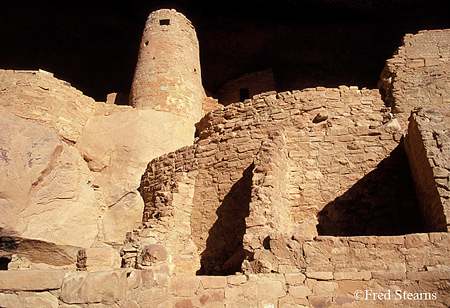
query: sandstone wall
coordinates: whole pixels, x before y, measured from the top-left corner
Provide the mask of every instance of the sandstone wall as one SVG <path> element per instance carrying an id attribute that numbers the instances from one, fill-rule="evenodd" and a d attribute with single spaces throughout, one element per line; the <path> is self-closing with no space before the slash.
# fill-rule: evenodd
<path id="1" fill-rule="evenodd" d="M 258 274 L 223 276 L 169 276 L 167 268 L 143 270 L 120 269 L 105 271 L 79 272 L 67 271 L 0 271 L 0 306 L 7 307 L 158 307 L 164 308 L 177 307 L 275 307 L 283 308 L 298 307 L 358 307 L 365 306 L 388 307 L 398 306 L 407 307 L 448 307 L 450 300 L 448 293 L 448 286 L 450 282 L 450 273 L 448 265 L 437 265 L 437 255 L 430 262 L 428 253 L 421 248 L 424 243 L 444 260 L 449 241 L 448 233 L 429 234 L 379 238 L 373 237 L 359 237 L 336 239 L 319 238 L 307 240 L 303 244 L 307 259 L 310 263 L 303 272 L 284 274 Z M 350 253 L 358 259 L 352 270 L 334 269 L 328 266 L 319 267 L 319 262 L 330 263 L 329 256 L 333 255 L 332 261 L 339 257 L 339 266 L 344 263 L 345 253 Z M 394 248 L 404 248 L 412 258 L 396 256 L 402 254 Z M 362 255 L 361 251 L 367 251 L 372 257 L 367 264 L 367 256 Z M 396 263 L 389 265 L 388 258 L 396 259 L 403 267 Z M 356 271 L 354 267 L 360 267 L 361 271 Z M 423 266 L 421 271 L 417 271 L 419 266 Z"/>
<path id="2" fill-rule="evenodd" d="M 201 70 L 199 56 L 199 46 L 195 30 L 191 22 L 183 15 L 173 10 L 161 9 L 150 14 L 147 20 L 143 34 L 137 63 L 130 94 L 130 105 L 138 109 L 150 109 L 167 112 L 198 121 L 202 115 L 202 102 L 206 97 L 201 80 Z"/>
<path id="3" fill-rule="evenodd" d="M 91 98 L 86 96 L 80 91 L 71 86 L 68 82 L 55 78 L 52 74 L 41 70 L 37 71 L 22 71 L 6 70 L 0 69 L 0 106 L 17 116 L 25 119 L 29 119 L 54 129 L 59 136 L 64 139 L 73 143 L 77 142 L 80 136 L 84 126 L 89 118 L 94 116 L 115 114 L 123 111 L 133 109 L 128 106 L 120 106 L 96 102 Z"/>
<path id="4" fill-rule="evenodd" d="M 0 227 L 7 231 L 14 231 L 17 238 L 23 237 L 59 245 L 68 245 L 87 248 L 93 246 L 123 244 L 127 231 L 138 227 L 142 220 L 143 201 L 138 191 L 141 176 L 149 160 L 193 142 L 195 130 L 193 121 L 168 113 L 152 110 L 136 110 L 129 106 L 121 106 L 96 102 L 65 82 L 44 71 L 22 71 L 0 70 L 0 122 L 2 139 L 1 150 L 0 207 L 4 213 L 0 218 Z M 15 253 L 20 254 L 14 267 L 27 268 L 45 259 L 54 265 L 48 258 L 38 259 L 35 252 L 30 252 L 23 245 L 17 249 L 7 250 L 4 255 L 9 258 Z"/>
<path id="5" fill-rule="evenodd" d="M 449 157 L 449 149 L 450 133 L 446 128 L 441 114 L 436 111 L 429 110 L 425 111 L 414 111 L 411 115 L 408 133 L 405 139 L 405 146 L 411 168 L 412 175 L 414 179 L 416 193 L 421 209 L 423 219 L 426 231 L 448 231 L 448 226 L 450 222 L 449 201 L 449 166 L 447 162 Z"/>
<path id="6" fill-rule="evenodd" d="M 388 60 L 386 66 L 381 75 L 379 86 L 386 100 L 393 108 L 394 112 L 403 114 L 402 118 L 405 122 L 410 112 L 414 107 L 432 108 L 440 110 L 446 117 L 445 122 L 447 126 L 450 124 L 448 106 L 450 100 L 450 29 L 438 30 L 421 31 L 416 34 L 406 34 L 403 40 L 403 44 L 392 58 Z"/>
<path id="7" fill-rule="evenodd" d="M 186 242 L 191 236 L 201 258 L 201 267 L 198 273 L 208 274 L 231 273 L 238 270 L 245 257 L 245 250 L 254 251 L 243 240 L 245 232 L 249 243 L 257 244 L 250 238 L 256 238 L 262 248 L 268 231 L 280 229 L 292 234 L 361 235 L 390 235 L 421 231 L 421 220 L 406 159 L 402 146 L 398 144 L 401 128 L 385 107 L 377 91 L 344 87 L 337 89 L 314 88 L 301 91 L 262 94 L 242 103 L 236 103 L 209 113 L 197 124 L 198 139 L 193 146 L 180 149 L 150 162 L 142 179 L 141 190 L 145 202 L 144 219 L 151 230 L 159 230 L 160 225 L 175 219 L 174 195 L 178 193 L 180 178 L 186 177 L 194 179 L 195 185 L 190 213 L 191 234 L 187 235 Z M 260 235 L 258 226 L 252 235 L 245 222 L 263 226 L 264 232 Z M 275 144 L 276 150 L 264 150 L 270 144 Z M 272 170 L 262 172 L 266 166 L 273 166 Z M 271 201 L 283 206 L 269 206 Z M 278 216 L 277 223 L 270 221 Z M 163 245 L 173 245 L 162 240 Z"/>

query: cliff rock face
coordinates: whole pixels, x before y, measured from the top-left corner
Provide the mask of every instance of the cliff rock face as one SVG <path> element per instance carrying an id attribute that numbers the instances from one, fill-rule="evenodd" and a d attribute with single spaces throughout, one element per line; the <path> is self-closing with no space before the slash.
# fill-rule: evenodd
<path id="1" fill-rule="evenodd" d="M 15 236 L 86 248 L 107 243 L 123 243 L 126 232 L 137 227 L 142 219 L 143 201 L 137 190 L 147 162 L 153 158 L 193 142 L 195 128 L 193 122 L 172 114 L 150 110 L 135 110 L 131 107 L 114 105 L 96 102 L 65 82 L 54 78 L 52 74 L 42 71 L 22 71 L 0 70 L 1 143 L 1 201 L 2 215 L 0 228 L 14 232 Z"/>
<path id="2" fill-rule="evenodd" d="M 108 242 L 122 242 L 127 231 L 134 229 L 142 221 L 143 201 L 137 189 L 142 175 L 150 158 L 156 157 L 185 145 L 193 142 L 195 126 L 193 122 L 169 113 L 151 110 L 135 110 L 114 115 L 93 117 L 88 120 L 76 147 L 87 162 L 92 174 L 92 184 L 103 207 L 102 213 L 100 240 Z"/>
<path id="3" fill-rule="evenodd" d="M 76 149 L 62 142 L 53 130 L 42 125 L 21 119 L 1 108 L 1 121 L 0 140 L 2 140 L 1 151 L 1 169 L 0 188 L 2 214 L 1 219 L 1 228 L 14 230 L 23 237 L 44 240 L 56 243 L 83 247 L 93 245 L 98 232 L 97 223 L 100 207 L 89 181 L 89 171 L 84 161 Z"/>

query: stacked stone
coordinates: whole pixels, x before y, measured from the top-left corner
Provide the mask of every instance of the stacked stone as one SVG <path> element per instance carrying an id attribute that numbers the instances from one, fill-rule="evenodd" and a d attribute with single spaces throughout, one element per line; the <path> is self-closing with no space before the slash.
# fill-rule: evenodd
<path id="1" fill-rule="evenodd" d="M 245 217 L 250 222 L 255 213 L 264 210 L 252 207 L 251 198 L 256 188 L 258 153 L 264 153 L 264 142 L 274 142 L 281 133 L 285 136 L 283 142 L 275 142 L 275 147 L 264 154 L 277 165 L 280 161 L 276 156 L 279 151 L 285 152 L 285 162 L 278 166 L 277 172 L 264 176 L 275 178 L 275 182 L 283 183 L 283 188 L 267 193 L 267 200 L 276 200 L 281 195 L 289 210 L 278 226 L 266 219 L 267 227 L 297 234 L 359 235 L 376 234 L 400 234 L 420 231 L 420 218 L 407 163 L 402 147 L 398 145 L 402 129 L 386 108 L 377 90 L 371 90 L 342 86 L 338 89 L 314 88 L 298 91 L 277 93 L 273 92 L 264 93 L 246 101 L 230 105 L 210 112 L 196 125 L 198 138 L 194 145 L 160 157 L 150 162 L 141 182 L 141 192 L 145 201 L 144 222 L 153 228 L 172 231 L 167 227 L 175 209 L 173 200 L 174 196 L 181 196 L 178 191 L 182 180 L 189 177 L 195 184 L 192 198 L 186 194 L 187 203 L 192 204 L 192 209 L 186 208 L 190 218 L 191 237 L 201 255 L 202 261 L 201 273 L 232 273 L 244 258 L 243 237 L 247 227 Z M 264 240 L 268 233 L 264 231 L 264 236 L 256 233 L 248 236 Z M 275 208 L 269 201 L 263 206 Z"/>
<path id="2" fill-rule="evenodd" d="M 271 262 L 272 256 L 270 244 L 270 239 L 274 237 L 272 233 L 285 234 L 287 237 L 292 230 L 293 223 L 290 211 L 290 204 L 287 192 L 288 160 L 287 152 L 285 149 L 285 139 L 284 132 L 280 131 L 272 140 L 265 140 L 255 158 L 254 163 L 252 182 L 251 202 L 249 206 L 249 217 L 246 218 L 246 231 L 243 246 L 247 253 L 246 259 L 242 267 L 249 272 L 268 273 L 272 272 L 272 267 Z"/>
<path id="3" fill-rule="evenodd" d="M 379 86 L 387 102 L 391 104 L 395 113 L 403 113 L 403 120 L 406 121 L 410 111 L 416 107 L 431 108 L 441 110 L 447 118 L 449 115 L 447 106 L 450 102 L 450 29 L 439 30 L 421 31 L 416 34 L 406 34 L 403 40 L 403 45 L 397 51 L 393 58 L 387 60 L 386 66 L 381 75 Z M 450 120 L 446 120 L 446 125 L 450 125 Z"/>
<path id="4" fill-rule="evenodd" d="M 450 223 L 450 189 L 449 184 L 450 166 L 449 162 L 450 146 L 450 133 L 446 128 L 444 123 L 442 114 L 435 110 L 426 110 L 418 109 L 411 114 L 408 134 L 405 139 L 405 148 L 407 152 L 413 178 L 415 184 L 417 197 L 420 205 L 425 228 L 428 232 L 443 231 L 448 231 L 448 226 Z"/>
<path id="5" fill-rule="evenodd" d="M 365 274 L 369 276 L 368 272 L 378 272 L 393 276 L 398 275 L 406 279 L 407 272 L 416 273 L 426 270 L 430 271 L 449 267 L 446 258 L 445 247 L 450 239 L 448 233 L 410 234 L 406 235 L 377 237 L 371 236 L 350 237 L 310 236 L 296 235 L 289 237 L 272 233 L 266 247 L 270 247 L 270 251 L 257 250 L 255 254 L 262 256 L 254 263 L 265 264 L 270 264 L 270 269 L 274 272 L 282 273 L 311 272 L 327 272 L 330 281 L 341 275 L 356 276 Z M 264 268 L 248 267 L 244 267 L 244 273 L 264 273 Z"/>
<path id="6" fill-rule="evenodd" d="M 57 270 L 49 271 L 0 271 L 0 307 L 56 307 L 83 306 L 120 307 L 221 307 L 278 307 L 282 308 L 299 307 L 361 307 L 361 304 L 380 307 L 390 307 L 394 304 L 406 307 L 448 307 L 450 303 L 448 291 L 445 287 L 450 281 L 450 273 L 446 256 L 449 239 L 448 233 L 434 233 L 429 235 L 412 235 L 382 238 L 368 237 L 358 237 L 337 239 L 321 238 L 304 241 L 305 257 L 310 263 L 302 272 L 283 274 L 276 273 L 221 276 L 169 276 L 167 269 L 151 270 L 140 270 L 122 269 L 118 270 L 81 272 Z M 357 262 L 338 268 L 353 256 Z M 405 258 L 401 251 L 408 253 L 411 258 Z M 386 259 L 393 257 L 392 264 Z M 338 267 L 330 266 L 334 262 Z"/>

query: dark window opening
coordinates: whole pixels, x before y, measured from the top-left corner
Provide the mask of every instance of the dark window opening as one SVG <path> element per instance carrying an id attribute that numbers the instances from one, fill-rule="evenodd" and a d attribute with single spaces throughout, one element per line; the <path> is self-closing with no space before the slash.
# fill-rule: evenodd
<path id="1" fill-rule="evenodd" d="M 162 19 L 158 22 L 160 22 L 160 25 L 170 25 L 170 19 Z"/>
<path id="2" fill-rule="evenodd" d="M 242 102 L 246 99 L 250 99 L 249 88 L 241 88 L 240 91 L 240 101 Z"/>
<path id="3" fill-rule="evenodd" d="M 150 41 L 146 41 L 145 43 L 144 41 L 144 46 L 148 46 L 149 42 Z"/>

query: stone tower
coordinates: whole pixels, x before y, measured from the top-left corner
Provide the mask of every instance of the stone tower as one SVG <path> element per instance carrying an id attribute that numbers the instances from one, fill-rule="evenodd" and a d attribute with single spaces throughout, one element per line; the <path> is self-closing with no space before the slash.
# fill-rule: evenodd
<path id="1" fill-rule="evenodd" d="M 199 52 L 199 45 L 195 30 L 191 22 L 182 14 L 173 9 L 161 9 L 150 14 L 145 24 L 137 63 L 130 93 L 130 105 L 138 109 L 150 109 L 167 112 L 198 121 L 202 115 L 202 103 L 206 96 L 202 85 Z"/>

